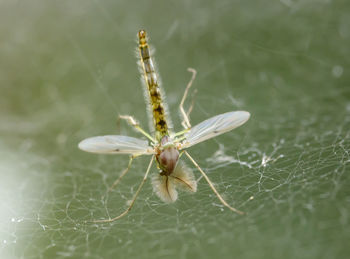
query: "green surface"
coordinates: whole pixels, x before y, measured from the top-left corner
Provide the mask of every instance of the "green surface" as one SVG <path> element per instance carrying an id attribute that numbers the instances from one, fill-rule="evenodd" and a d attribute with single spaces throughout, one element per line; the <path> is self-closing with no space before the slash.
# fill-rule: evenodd
<path id="1" fill-rule="evenodd" d="M 0 5 L 0 251 L 0 258 L 344 258 L 349 255 L 350 225 L 350 186 L 349 182 L 350 140 L 350 5 L 348 1 L 147 1 L 25 1 L 1 0 Z M 208 174 L 229 203 L 246 212 L 246 216 L 239 216 L 222 207 L 203 179 L 199 181 L 198 192 L 193 195 L 181 193 L 177 202 L 170 205 L 162 203 L 152 191 L 150 181 L 145 185 L 134 208 L 125 218 L 111 224 L 83 224 L 84 220 L 114 216 L 121 212 L 137 187 L 148 164 L 148 158 L 139 158 L 121 186 L 111 194 L 107 204 L 101 203 L 101 196 L 127 164 L 128 156 L 105 156 L 85 153 L 77 149 L 77 143 L 86 137 L 117 133 L 116 119 L 119 114 L 133 114 L 146 129 L 148 122 L 134 51 L 137 31 L 143 27 L 149 32 L 152 44 L 157 50 L 155 54 L 176 131 L 181 129 L 177 106 L 190 76 L 186 67 L 195 67 L 199 73 L 194 86 L 198 91 L 191 119 L 194 124 L 219 113 L 234 110 L 247 110 L 253 115 L 247 124 L 232 132 L 193 147 L 189 151 Z M 133 136 L 140 136 L 123 123 L 120 132 Z"/>

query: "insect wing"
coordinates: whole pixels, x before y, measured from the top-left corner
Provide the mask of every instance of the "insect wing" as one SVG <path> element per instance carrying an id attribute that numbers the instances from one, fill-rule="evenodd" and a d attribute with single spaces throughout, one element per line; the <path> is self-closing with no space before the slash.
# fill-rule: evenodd
<path id="1" fill-rule="evenodd" d="M 185 139 L 182 144 L 182 148 L 186 148 L 192 146 L 196 144 L 217 136 L 240 126 L 246 122 L 250 117 L 250 113 L 245 111 L 233 111 L 235 112 L 230 112 L 218 115 L 208 119 L 194 126 L 189 131 L 184 134 Z"/>
<path id="2" fill-rule="evenodd" d="M 149 146 L 148 141 L 126 136 L 114 135 L 108 135 L 106 136 L 99 136 L 88 138 L 80 142 L 78 146 L 82 150 L 88 152 L 106 154 L 132 154 L 136 155 L 147 154 L 154 154 L 153 148 Z"/>

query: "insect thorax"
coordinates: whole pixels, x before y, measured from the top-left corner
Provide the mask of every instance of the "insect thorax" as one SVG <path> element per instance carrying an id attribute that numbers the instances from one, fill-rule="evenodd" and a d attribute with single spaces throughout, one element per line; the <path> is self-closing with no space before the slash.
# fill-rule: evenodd
<path id="1" fill-rule="evenodd" d="M 170 175 L 174 170 L 177 164 L 179 157 L 179 151 L 171 141 L 169 136 L 163 136 L 160 142 L 159 151 L 159 152 L 156 156 L 157 161 L 158 165 L 161 170 L 161 175 Z"/>

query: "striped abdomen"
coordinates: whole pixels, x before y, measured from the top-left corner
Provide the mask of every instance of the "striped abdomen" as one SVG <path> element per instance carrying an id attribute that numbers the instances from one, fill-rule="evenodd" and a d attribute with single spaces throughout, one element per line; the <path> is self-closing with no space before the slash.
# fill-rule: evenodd
<path id="1" fill-rule="evenodd" d="M 168 126 L 166 120 L 166 116 L 161 94 L 154 66 L 150 54 L 150 50 L 147 42 L 146 33 L 143 29 L 138 33 L 139 41 L 139 50 L 141 61 L 142 66 L 144 74 L 144 78 L 147 86 L 150 99 L 153 116 L 154 124 L 156 132 L 156 136 L 159 140 L 162 136 L 169 135 L 168 130 Z"/>

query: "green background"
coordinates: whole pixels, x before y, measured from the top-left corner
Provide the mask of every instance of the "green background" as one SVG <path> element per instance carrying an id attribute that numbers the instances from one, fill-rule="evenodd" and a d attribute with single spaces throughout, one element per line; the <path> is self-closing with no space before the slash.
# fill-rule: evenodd
<path id="1" fill-rule="evenodd" d="M 311 1 L 284 0 L 278 1 L 92 1 L 0 0 L 0 258 L 344 258 L 349 255 L 350 187 L 349 181 L 350 143 L 350 5 L 348 1 L 315 0 Z M 117 114 L 132 114 L 147 128 L 146 107 L 135 58 L 136 34 L 142 27 L 149 32 L 151 44 L 157 49 L 155 56 L 162 79 L 175 129 L 181 130 L 178 105 L 190 75 L 185 69 L 192 66 L 199 72 L 193 88 L 198 90 L 191 119 L 193 125 L 216 114 L 233 110 L 247 110 L 253 115 L 245 125 L 229 133 L 190 148 L 189 152 L 209 175 L 228 203 L 246 212 L 245 216 L 236 215 L 223 207 L 202 178 L 199 182 L 197 194 L 180 193 L 178 202 L 169 205 L 161 202 L 152 191 L 150 180 L 144 187 L 132 211 L 124 218 L 111 224 L 84 224 L 86 220 L 118 215 L 132 196 L 146 169 L 149 157 L 137 159 L 130 173 L 105 204 L 100 200 L 107 188 L 127 165 L 127 156 L 112 156 L 88 154 L 77 149 L 78 142 L 87 137 L 106 134 L 117 134 Z M 122 122 L 120 133 L 141 137 Z"/>

